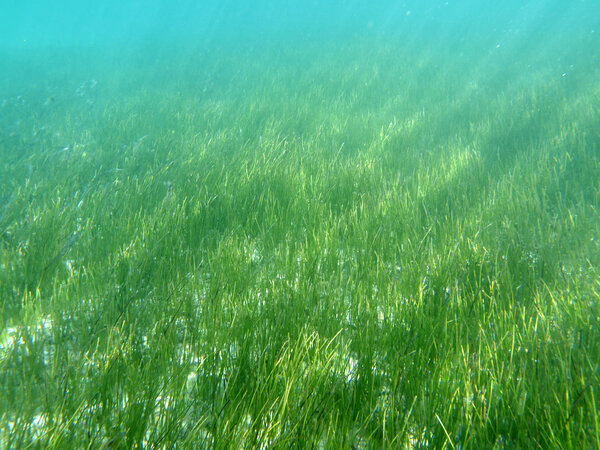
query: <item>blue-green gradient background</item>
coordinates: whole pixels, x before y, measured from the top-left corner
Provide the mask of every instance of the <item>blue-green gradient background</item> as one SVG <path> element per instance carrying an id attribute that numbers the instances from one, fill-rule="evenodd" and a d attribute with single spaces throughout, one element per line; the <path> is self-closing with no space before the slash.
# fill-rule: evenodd
<path id="1" fill-rule="evenodd" d="M 431 0 L 417 1 L 334 1 L 330 0 L 282 1 L 156 1 L 110 0 L 99 2 L 82 1 L 4 0 L 0 6 L 0 48 L 4 51 L 15 51 L 22 55 L 31 50 L 51 48 L 104 47 L 114 51 L 134 45 L 151 43 L 156 46 L 176 44 L 198 48 L 228 42 L 280 43 L 300 46 L 307 42 L 336 40 L 339 44 L 348 39 L 377 35 L 386 37 L 414 47 L 445 46 L 457 52 L 475 46 L 484 54 L 497 46 L 505 47 L 514 59 L 522 57 L 521 51 L 534 45 L 541 52 L 551 48 L 556 58 L 572 53 L 587 52 L 592 58 L 597 58 L 600 7 L 597 1 L 590 0 L 470 1 L 466 0 L 444 1 Z"/>
<path id="2" fill-rule="evenodd" d="M 77 83 L 86 78 L 128 80 L 139 88 L 148 77 L 158 76 L 165 84 L 198 78 L 210 70 L 228 72 L 243 69 L 250 61 L 265 67 L 283 66 L 301 71 L 306 63 L 340 51 L 352 56 L 352 45 L 372 46 L 375 55 L 379 43 L 398 48 L 398 53 L 423 54 L 423 70 L 438 70 L 452 60 L 456 69 L 455 74 L 466 85 L 476 80 L 484 87 L 498 90 L 515 79 L 523 79 L 541 69 L 550 77 L 564 77 L 567 89 L 586 89 L 595 78 L 600 64 L 600 6 L 594 0 L 466 1 L 339 1 L 327 0 L 242 2 L 238 1 L 80 1 L 4 0 L 0 5 L 0 95 L 6 97 L 26 95 L 45 86 Z M 400 57 L 395 61 L 387 61 L 396 69 L 408 63 Z M 357 54 L 356 62 L 364 66 L 376 64 Z"/>

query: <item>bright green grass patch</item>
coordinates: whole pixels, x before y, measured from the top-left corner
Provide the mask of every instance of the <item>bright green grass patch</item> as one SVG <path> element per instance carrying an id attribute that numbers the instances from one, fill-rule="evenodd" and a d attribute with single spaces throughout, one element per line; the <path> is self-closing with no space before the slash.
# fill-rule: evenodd
<path id="1" fill-rule="evenodd" d="M 25 89 L 1 99 L 0 298 L 2 329 L 0 336 L 0 441 L 2 446 L 79 447 L 186 446 L 226 448 L 359 447 L 567 448 L 600 446 L 598 417 L 600 318 L 600 181 L 599 88 L 583 76 L 570 81 L 542 63 L 517 77 L 511 68 L 493 71 L 482 62 L 466 74 L 462 62 L 436 49 L 416 54 L 393 45 L 373 42 L 336 49 L 215 55 L 192 58 L 174 80 L 177 59 L 163 61 L 164 70 L 110 72 L 110 67 L 50 80 L 48 89 Z"/>

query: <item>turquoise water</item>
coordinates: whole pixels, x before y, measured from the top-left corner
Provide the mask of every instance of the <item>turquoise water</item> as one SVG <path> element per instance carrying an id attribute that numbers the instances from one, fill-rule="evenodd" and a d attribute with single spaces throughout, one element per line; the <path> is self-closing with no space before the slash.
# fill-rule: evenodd
<path id="1" fill-rule="evenodd" d="M 256 70 L 267 74 L 270 68 L 302 71 L 310 61 L 332 61 L 331 54 L 343 55 L 344 65 L 354 64 L 363 69 L 376 66 L 378 49 L 384 45 L 398 49 L 397 56 L 379 65 L 387 74 L 399 69 L 455 79 L 452 95 L 467 97 L 484 91 L 501 92 L 513 81 L 523 81 L 542 71 L 548 79 L 563 78 L 562 89 L 581 92 L 592 88 L 600 62 L 598 5 L 593 1 L 512 1 L 499 3 L 491 1 L 384 1 L 380 2 L 346 1 L 227 2 L 205 1 L 160 2 L 109 1 L 96 3 L 73 1 L 60 3 L 7 0 L 0 7 L 0 95 L 5 105 L 34 96 L 33 103 L 63 99 L 91 80 L 101 88 L 128 89 L 120 83 L 131 83 L 131 88 L 167 89 L 196 82 L 203 91 L 222 86 L 219 79 L 230 86 L 236 84 L 234 72 L 256 65 Z M 389 78 L 372 87 L 393 96 L 396 80 Z M 423 56 L 418 67 L 406 67 L 405 53 Z M 5 110 L 1 117 L 5 133 L 10 133 L 11 112 Z M 372 59 L 351 48 L 356 45 L 371 46 Z M 256 74 L 238 77 L 237 86 L 250 81 Z M 213 84 L 199 82 L 211 78 Z M 342 75 L 347 67 L 339 66 Z"/>
<path id="2" fill-rule="evenodd" d="M 0 41 L 4 51 L 9 50 L 22 54 L 44 48 L 65 49 L 81 47 L 104 47 L 116 53 L 133 45 L 149 45 L 157 51 L 172 42 L 191 47 L 197 50 L 227 42 L 242 44 L 248 40 L 264 44 L 278 41 L 287 46 L 301 46 L 307 43 L 334 40 L 343 45 L 346 40 L 374 35 L 379 35 L 391 40 L 401 40 L 402 44 L 424 50 L 431 46 L 452 46 L 458 53 L 473 47 L 479 48 L 481 58 L 496 47 L 505 49 L 497 56 L 505 63 L 507 59 L 520 60 L 525 57 L 524 49 L 534 48 L 543 53 L 551 49 L 555 54 L 547 60 L 582 52 L 596 59 L 598 17 L 597 4 L 592 1 L 509 1 L 500 3 L 491 1 L 391 1 L 372 2 L 354 1 L 218 2 L 214 1 L 148 2 L 121 1 L 89 2 L 53 2 L 5 0 L 1 7 Z M 563 70 L 569 67 L 569 61 L 563 61 Z"/>

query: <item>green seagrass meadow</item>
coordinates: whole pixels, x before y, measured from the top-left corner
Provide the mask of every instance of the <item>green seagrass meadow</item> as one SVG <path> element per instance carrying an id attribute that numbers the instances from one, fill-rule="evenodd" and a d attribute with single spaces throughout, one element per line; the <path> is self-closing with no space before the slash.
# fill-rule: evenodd
<path id="1" fill-rule="evenodd" d="M 534 47 L 516 62 L 498 52 L 429 46 L 416 53 L 411 46 L 375 38 L 319 47 L 231 46 L 212 51 L 131 54 L 119 56 L 49 52 L 0 77 L 0 423 L 0 448 L 474 448 L 599 448 L 600 444 L 600 68 L 585 54 L 573 55 L 574 69 L 560 69 Z"/>

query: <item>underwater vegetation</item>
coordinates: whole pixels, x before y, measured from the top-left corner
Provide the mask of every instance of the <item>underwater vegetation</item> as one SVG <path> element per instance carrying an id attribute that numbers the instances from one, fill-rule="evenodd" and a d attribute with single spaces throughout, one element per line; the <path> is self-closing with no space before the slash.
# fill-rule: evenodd
<path id="1" fill-rule="evenodd" d="M 483 41 L 486 58 L 479 47 L 418 49 L 376 38 L 318 48 L 233 48 L 190 56 L 182 69 L 180 53 L 164 56 L 153 68 L 123 62 L 74 64 L 71 56 L 41 84 L 15 75 L 0 102 L 0 447 L 71 448 L 592 448 L 600 446 L 600 110 L 600 73 L 586 53 L 550 63 L 536 48 L 522 49 L 523 61 L 503 60 L 504 47 Z"/>

